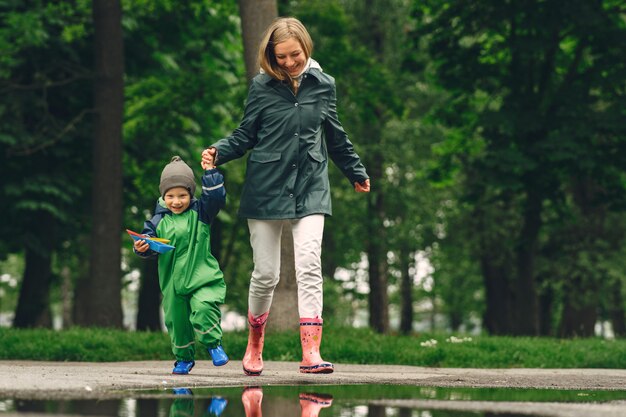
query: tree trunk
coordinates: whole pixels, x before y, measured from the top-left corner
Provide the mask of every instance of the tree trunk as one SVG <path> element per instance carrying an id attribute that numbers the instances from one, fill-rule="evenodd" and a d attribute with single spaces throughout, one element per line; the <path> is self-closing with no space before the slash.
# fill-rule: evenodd
<path id="1" fill-rule="evenodd" d="M 242 27 L 242 32 L 244 51 L 244 55 L 246 70 L 246 76 L 249 81 L 259 72 L 259 68 L 257 60 L 259 48 L 262 36 L 265 30 L 274 19 L 278 17 L 278 9 L 276 0 L 239 0 L 239 8 Z"/>
<path id="2" fill-rule="evenodd" d="M 280 280 L 275 290 L 272 305 L 272 312 L 269 317 L 269 325 L 272 330 L 295 330 L 299 328 L 298 300 L 297 295 L 297 285 L 295 275 L 295 265 L 292 229 L 291 224 L 284 224 L 281 242 L 281 253 Z"/>
<path id="3" fill-rule="evenodd" d="M 137 417 L 153 417 L 159 415 L 159 401 L 155 401 L 154 399 L 143 399 L 139 398 L 141 399 L 137 399 L 136 414 Z"/>
<path id="4" fill-rule="evenodd" d="M 547 286 L 542 292 L 539 296 L 539 336 L 553 336 L 554 334 L 552 320 L 554 301 L 555 297 L 554 292 L 551 288 Z"/>
<path id="5" fill-rule="evenodd" d="M 106 327 L 122 327 L 121 288 L 121 241 L 122 219 L 122 151 L 123 89 L 124 62 L 123 55 L 123 42 L 121 21 L 122 15 L 120 0 L 93 0 L 95 74 L 94 103 L 95 108 L 93 164 L 94 168 L 92 205 L 93 221 L 91 255 L 89 282 L 89 315 L 87 319 L 90 325 Z"/>
<path id="6" fill-rule="evenodd" d="M 372 224 L 369 230 L 371 231 L 368 239 L 367 248 L 367 252 L 369 264 L 369 287 L 370 291 L 368 296 L 369 324 L 377 333 L 387 333 L 389 330 L 389 323 L 387 283 L 387 265 L 386 252 L 384 246 L 384 228 L 380 218 L 383 214 L 383 199 L 381 190 L 371 191 L 368 200 L 368 215 Z M 375 185 L 377 183 L 375 179 L 382 177 L 376 174 L 381 167 L 375 161 L 372 171 Z"/>
<path id="7" fill-rule="evenodd" d="M 383 136 L 383 127 L 388 119 L 389 110 L 384 102 L 367 103 L 373 107 L 373 117 L 363 121 L 361 136 L 371 146 L 366 152 L 366 165 L 373 189 L 367 196 L 367 211 L 365 215 L 369 220 L 369 229 L 370 233 L 366 248 L 369 264 L 369 283 L 370 291 L 368 299 L 369 325 L 377 332 L 386 334 L 389 330 L 389 299 L 387 291 L 388 281 L 388 268 L 387 259 L 388 243 L 383 223 L 385 218 L 384 191 L 380 184 L 384 184 L 384 172 L 385 150 L 381 148 L 380 141 Z M 387 63 L 391 50 L 386 48 L 386 25 L 391 23 L 388 16 L 380 13 L 388 9 L 385 3 L 373 0 L 367 0 L 361 3 L 355 2 L 358 27 L 363 43 L 379 63 Z"/>
<path id="8" fill-rule="evenodd" d="M 35 217 L 41 220 L 40 244 L 37 248 L 25 247 L 25 268 L 17 305 L 13 322 L 13 327 L 18 328 L 45 327 L 52 327 L 50 308 L 50 288 L 52 280 L 51 261 L 51 248 L 54 237 L 52 229 L 53 221 L 49 213 L 41 213 Z"/>
<path id="9" fill-rule="evenodd" d="M 514 335 L 535 336 L 539 334 L 539 306 L 534 274 L 534 261 L 536 257 L 539 230 L 541 225 L 541 197 L 533 190 L 537 187 L 530 183 L 524 215 L 524 221 L 519 240 L 517 251 L 517 282 L 513 307 L 516 317 L 514 324 Z"/>
<path id="10" fill-rule="evenodd" d="M 385 417 L 387 416 L 386 407 L 382 405 L 368 405 L 367 408 L 367 417 Z"/>
<path id="11" fill-rule="evenodd" d="M 560 337 L 568 338 L 573 337 L 590 337 L 595 335 L 595 325 L 598 320 L 600 302 L 599 298 L 600 296 L 596 284 L 593 279 L 589 279 L 588 273 L 577 268 L 566 282 L 564 282 L 563 293 L 563 305 L 558 335 Z"/>
<path id="12" fill-rule="evenodd" d="M 67 329 L 73 326 L 73 322 L 72 311 L 73 307 L 72 298 L 73 293 L 72 272 L 68 266 L 63 266 L 60 276 L 61 280 L 61 292 L 62 314 L 62 328 Z"/>
<path id="13" fill-rule="evenodd" d="M 138 300 L 138 308 L 136 329 L 140 330 L 161 331 L 160 308 L 161 292 L 159 287 L 158 266 L 158 260 L 156 259 L 145 259 L 142 264 L 141 283 Z"/>
<path id="14" fill-rule="evenodd" d="M 72 308 L 73 320 L 73 324 L 77 326 L 88 326 L 92 323 L 89 318 L 90 310 L 90 291 L 89 287 L 90 283 L 87 274 L 81 274 L 76 279 L 74 290 L 73 304 Z"/>
<path id="15" fill-rule="evenodd" d="M 481 258 L 481 268 L 485 290 L 485 295 L 486 307 L 483 319 L 483 325 L 490 335 L 504 335 L 511 334 L 512 316 L 511 290 L 506 271 L 501 267 L 498 266 L 486 255 Z"/>
<path id="16" fill-rule="evenodd" d="M 281 257 L 280 282 L 275 289 L 269 321 L 272 330 L 287 330 L 296 329 L 299 325 L 297 303 L 297 289 L 295 274 L 295 267 L 293 243 L 290 226 L 284 226 L 281 242 Z M 259 71 L 257 60 L 258 50 L 264 31 L 278 15 L 277 0 L 239 0 L 240 15 L 241 20 L 247 78 L 249 82 Z"/>
<path id="17" fill-rule="evenodd" d="M 368 298 L 369 324 L 372 329 L 379 333 L 387 333 L 389 329 L 387 282 L 387 275 L 386 260 L 381 260 L 381 250 L 375 238 L 369 241 L 368 249 L 369 271 L 369 290 Z"/>
<path id="18" fill-rule="evenodd" d="M 401 307 L 400 330 L 402 334 L 410 334 L 412 330 L 413 318 L 413 284 L 411 275 L 409 273 L 409 269 L 412 264 L 410 257 L 411 253 L 407 249 L 402 249 L 399 254 L 400 259 L 401 279 Z"/>
<path id="19" fill-rule="evenodd" d="M 609 318 L 611 321 L 615 337 L 626 337 L 626 316 L 624 308 L 624 302 L 622 294 L 622 285 L 620 280 L 616 280 L 612 287 L 609 303 Z"/>
<path id="20" fill-rule="evenodd" d="M 564 304 L 559 332 L 559 336 L 564 338 L 577 337 L 590 337 L 594 335 L 595 331 L 595 324 L 597 320 L 597 309 L 595 305 L 585 304 L 587 305 L 582 305 L 575 300 L 572 300 L 572 297 L 568 297 L 565 301 Z"/>

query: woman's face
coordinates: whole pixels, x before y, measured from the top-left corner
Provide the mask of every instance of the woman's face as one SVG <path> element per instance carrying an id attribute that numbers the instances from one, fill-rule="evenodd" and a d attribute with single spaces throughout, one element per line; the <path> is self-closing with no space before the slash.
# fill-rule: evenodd
<path id="1" fill-rule="evenodd" d="M 274 48 L 274 52 L 278 65 L 289 73 L 290 76 L 294 77 L 299 75 L 305 67 L 307 60 L 307 58 L 298 40 L 291 38 L 283 42 L 276 44 Z"/>

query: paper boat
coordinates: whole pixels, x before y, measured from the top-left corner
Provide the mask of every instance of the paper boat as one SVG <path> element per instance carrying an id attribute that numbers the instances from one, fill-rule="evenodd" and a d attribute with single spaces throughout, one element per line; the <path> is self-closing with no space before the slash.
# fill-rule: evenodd
<path id="1" fill-rule="evenodd" d="M 168 244 L 169 240 L 161 238 L 144 236 L 128 229 L 126 229 L 127 233 L 130 235 L 133 240 L 145 240 L 148 244 L 151 249 L 159 253 L 164 253 L 176 248 Z"/>

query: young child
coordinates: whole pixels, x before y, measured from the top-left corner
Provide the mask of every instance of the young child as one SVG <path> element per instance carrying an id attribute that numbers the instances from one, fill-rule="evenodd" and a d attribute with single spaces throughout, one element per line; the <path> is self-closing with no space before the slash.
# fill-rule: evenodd
<path id="1" fill-rule="evenodd" d="M 158 269 L 160 288 L 163 295 L 162 303 L 166 327 L 171 338 L 172 350 L 176 358 L 173 374 L 188 374 L 195 364 L 196 339 L 207 348 L 215 366 L 225 365 L 229 360 L 221 345 L 222 334 L 220 305 L 225 301 L 226 284 L 217 261 L 210 251 L 210 224 L 224 205 L 226 195 L 222 175 L 216 168 L 212 159 L 203 160 L 202 194 L 199 200 L 194 198 L 196 183 L 192 169 L 178 156 L 174 156 L 162 171 L 159 188 L 161 196 L 158 200 L 153 217 L 144 224 L 142 235 L 167 239 L 176 248 L 163 254 L 153 251 L 145 240 L 134 240 L 134 251 L 143 258 L 158 256 Z"/>

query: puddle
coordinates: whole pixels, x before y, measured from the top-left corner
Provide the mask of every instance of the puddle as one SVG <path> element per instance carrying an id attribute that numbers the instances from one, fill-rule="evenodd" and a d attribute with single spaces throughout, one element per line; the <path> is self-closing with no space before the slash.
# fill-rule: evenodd
<path id="1" fill-rule="evenodd" d="M 368 385 L 279 386 L 215 388 L 179 388 L 164 390 L 144 390 L 123 392 L 119 400 L 74 400 L 50 401 L 0 400 L 0 414 L 39 416 L 43 415 L 141 417 L 147 416 L 170 417 L 179 416 L 258 417 L 470 417 L 565 416 L 574 416 L 587 414 L 572 412 L 578 407 L 598 406 L 614 404 L 626 408 L 626 391 L 552 390 L 492 388 L 488 389 L 423 387 L 382 385 Z M 554 410 L 555 406 L 562 407 L 557 414 Z M 533 404 L 532 411 L 524 404 Z M 536 404 L 546 404 L 545 410 Z"/>

